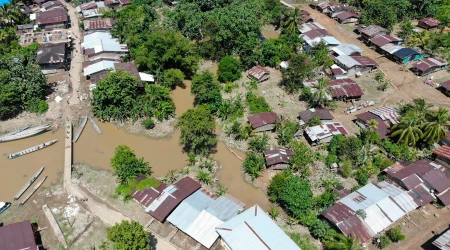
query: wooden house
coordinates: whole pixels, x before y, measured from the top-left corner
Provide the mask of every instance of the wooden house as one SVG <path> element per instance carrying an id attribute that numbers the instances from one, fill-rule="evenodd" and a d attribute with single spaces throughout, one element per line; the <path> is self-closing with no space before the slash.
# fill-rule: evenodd
<path id="1" fill-rule="evenodd" d="M 254 115 L 247 117 L 248 121 L 251 125 L 253 130 L 257 131 L 255 132 L 260 132 L 272 130 L 274 129 L 276 124 L 281 122 L 281 121 L 277 114 L 273 112 L 264 112 L 262 113 L 254 114 Z"/>

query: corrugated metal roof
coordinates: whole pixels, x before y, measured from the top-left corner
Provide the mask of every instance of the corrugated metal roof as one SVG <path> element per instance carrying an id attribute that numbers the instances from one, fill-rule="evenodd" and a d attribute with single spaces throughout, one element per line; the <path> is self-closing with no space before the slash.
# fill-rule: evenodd
<path id="1" fill-rule="evenodd" d="M 283 250 L 289 249 L 290 250 L 300 249 L 272 219 L 257 205 L 255 205 L 221 225 L 216 230 L 217 232 L 232 250 L 264 249 Z"/>
<path id="2" fill-rule="evenodd" d="M 375 185 L 383 191 L 389 194 L 390 196 L 393 200 L 403 211 L 407 212 L 411 211 L 415 209 L 419 206 L 409 194 L 404 190 L 395 184 L 387 181 L 383 181 L 376 184 Z"/>
<path id="3" fill-rule="evenodd" d="M 377 34 L 377 33 L 382 32 L 388 33 L 388 30 L 385 29 L 380 26 L 376 25 L 370 25 L 365 28 L 361 30 L 361 34 L 362 33 L 370 37 Z"/>
<path id="4" fill-rule="evenodd" d="M 84 68 L 84 76 L 88 76 L 95 73 L 107 70 L 112 70 L 115 68 L 114 63 L 113 61 L 108 61 L 104 60 L 90 65 Z"/>
<path id="5" fill-rule="evenodd" d="M 349 18 L 358 18 L 360 17 L 356 14 L 350 11 L 346 11 L 341 13 L 340 13 L 335 17 L 337 18 L 341 21 L 343 21 Z"/>
<path id="6" fill-rule="evenodd" d="M 314 142 L 315 141 L 322 140 L 331 136 L 334 136 L 339 134 L 346 135 L 348 134 L 348 132 L 343 125 L 339 122 L 322 122 L 322 125 L 319 125 L 311 127 L 306 127 L 305 131 L 310 140 Z"/>
<path id="7" fill-rule="evenodd" d="M 223 221 L 227 221 L 232 218 L 238 214 L 237 211 L 243 210 L 244 206 L 246 205 L 242 202 L 233 197 L 228 194 L 226 194 L 217 198 L 214 202 L 210 204 L 206 210 L 207 211 L 218 218 Z"/>
<path id="8" fill-rule="evenodd" d="M 449 188 L 450 188 L 450 179 L 441 171 L 437 169 L 435 169 L 422 176 L 423 179 L 427 182 L 435 189 L 439 192 L 443 192 Z"/>
<path id="9" fill-rule="evenodd" d="M 89 20 L 84 20 L 83 22 L 85 31 L 86 30 L 107 29 L 112 29 L 116 21 L 115 19 L 109 18 L 99 18 L 101 19 Z"/>
<path id="10" fill-rule="evenodd" d="M 328 109 L 320 108 L 313 108 L 300 112 L 299 115 L 300 119 L 306 123 L 308 123 L 313 116 L 318 116 L 320 120 L 333 120 L 334 118 L 331 113 Z"/>
<path id="11" fill-rule="evenodd" d="M 421 71 L 426 71 L 434 67 L 440 67 L 448 64 L 448 63 L 441 59 L 437 58 L 427 58 L 413 64 L 413 68 L 414 68 Z"/>
<path id="12" fill-rule="evenodd" d="M 199 214 L 185 232 L 186 233 L 207 248 L 209 248 L 212 246 L 219 236 L 215 229 L 224 223 L 222 221 L 213 215 L 204 210 Z"/>
<path id="13" fill-rule="evenodd" d="M 349 98 L 355 98 L 364 95 L 364 93 L 357 83 L 355 82 L 351 79 L 337 79 L 329 82 L 328 84 L 330 87 L 332 91 L 331 96 L 335 98 L 339 97 L 343 97 L 345 96 Z"/>
<path id="14" fill-rule="evenodd" d="M 362 65 L 357 61 L 353 58 L 353 57 L 345 55 L 342 55 L 335 57 L 338 62 L 345 67 L 346 71 L 347 70 L 355 66 Z"/>
<path id="15" fill-rule="evenodd" d="M 439 237 L 434 241 L 431 243 L 435 246 L 442 250 L 450 250 L 450 230 L 447 230 L 446 232 Z"/>
<path id="16" fill-rule="evenodd" d="M 68 21 L 68 16 L 67 11 L 63 8 L 56 8 L 51 10 L 42 12 L 38 12 L 37 15 L 36 24 L 41 25 L 50 24 L 54 24 L 63 23 Z"/>
<path id="17" fill-rule="evenodd" d="M 413 55 L 417 55 L 421 54 L 420 52 L 413 48 L 406 47 L 408 48 L 402 48 L 394 52 L 393 55 L 401 59 L 402 59 L 413 56 Z"/>
<path id="18" fill-rule="evenodd" d="M 446 89 L 446 90 L 450 90 L 450 80 L 446 81 L 440 84 L 440 86 Z"/>
<path id="19" fill-rule="evenodd" d="M 441 166 L 436 164 L 432 164 L 432 161 L 427 159 L 424 159 L 417 161 L 407 166 L 406 168 L 414 173 L 415 173 L 421 177 L 426 174 L 435 169 L 438 169 L 443 166 Z"/>
<path id="20" fill-rule="evenodd" d="M 426 17 L 428 18 L 424 18 L 420 20 L 419 19 L 419 23 L 424 23 L 431 27 L 436 27 L 441 23 L 440 21 L 436 19 L 431 17 Z"/>
<path id="21" fill-rule="evenodd" d="M 300 26 L 299 30 L 302 34 L 311 30 L 320 29 L 325 29 L 322 25 L 316 22 L 312 22 L 308 23 L 305 23 Z"/>
<path id="22" fill-rule="evenodd" d="M 388 197 L 378 202 L 377 205 L 382 211 L 385 214 L 389 217 L 390 221 L 394 222 L 399 219 L 406 214 L 406 211 L 404 211 L 395 203 L 391 197 Z"/>
<path id="23" fill-rule="evenodd" d="M 339 45 L 331 49 L 335 52 L 340 55 L 346 55 L 348 56 L 352 54 L 353 53 L 359 53 L 363 52 L 363 50 L 357 46 L 353 44 L 339 44 Z"/>
<path id="24" fill-rule="evenodd" d="M 6 225 L 0 227 L 0 245 L 2 250 L 8 250 L 29 249 L 38 249 L 37 244 L 36 246 L 34 234 L 29 220 L 24 221 Z"/>
<path id="25" fill-rule="evenodd" d="M 388 120 L 393 124 L 398 124 L 399 122 L 399 118 L 400 116 L 395 108 L 387 106 L 383 106 L 385 107 L 380 107 L 376 109 L 370 110 L 368 111 L 371 113 L 377 116 L 383 120 L 383 121 Z"/>
<path id="26" fill-rule="evenodd" d="M 157 188 L 149 188 L 139 191 L 141 190 L 135 190 L 132 194 L 133 199 L 135 200 L 145 207 L 149 206 L 153 200 L 157 198 L 162 191 L 168 186 L 162 182 Z"/>
<path id="27" fill-rule="evenodd" d="M 419 206 L 423 206 L 435 200 L 435 198 L 434 194 L 432 194 L 424 184 L 420 184 L 420 185 L 409 191 L 410 196 L 416 199 L 415 201 Z"/>
<path id="28" fill-rule="evenodd" d="M 365 209 L 364 210 L 366 214 L 366 218 L 364 220 L 368 226 L 375 234 L 381 232 L 390 225 L 394 222 L 381 210 L 381 208 L 375 204 Z M 394 203 L 390 203 L 391 206 Z"/>
<path id="29" fill-rule="evenodd" d="M 122 44 L 108 32 L 95 32 L 88 35 L 84 36 L 84 41 L 81 45 L 85 50 L 85 54 L 89 55 L 104 52 L 126 52 L 129 50 L 125 44 Z M 94 49 L 91 51 L 88 49 Z"/>
<path id="30" fill-rule="evenodd" d="M 248 75 L 249 75 L 259 80 L 260 79 L 266 74 L 270 74 L 270 71 L 261 66 L 257 65 L 258 66 L 255 66 L 248 71 Z"/>
<path id="31" fill-rule="evenodd" d="M 276 148 L 272 149 L 269 149 L 264 151 L 265 161 L 266 159 L 266 165 L 269 166 L 280 164 L 290 164 L 290 159 L 292 156 L 294 152 L 292 150 L 284 148 Z"/>
<path id="32" fill-rule="evenodd" d="M 450 159 L 450 146 L 444 145 L 438 148 L 433 151 L 433 154 L 435 154 L 446 159 Z"/>
<path id="33" fill-rule="evenodd" d="M 380 34 L 370 39 L 369 41 L 379 47 L 381 47 L 389 43 L 394 42 L 402 41 L 403 40 L 399 38 L 388 34 Z"/>
<path id="34" fill-rule="evenodd" d="M 353 56 L 351 57 L 361 65 L 364 66 L 373 66 L 377 67 L 379 64 L 370 58 L 366 56 Z"/>
<path id="35" fill-rule="evenodd" d="M 365 186 L 345 197 L 339 201 L 344 204 L 350 208 L 354 211 L 363 210 L 367 208 L 381 200 L 389 196 L 388 194 L 379 189 L 373 184 L 370 183 Z"/>
<path id="36" fill-rule="evenodd" d="M 450 205 L 450 189 L 448 189 L 444 191 L 437 195 L 437 196 L 442 203 L 446 206 Z"/>
<path id="37" fill-rule="evenodd" d="M 277 114 L 273 112 L 264 112 L 262 113 L 255 114 L 246 118 L 248 119 L 248 120 L 251 124 L 253 129 L 255 129 L 268 124 L 273 124 L 281 121 Z"/>
<path id="38" fill-rule="evenodd" d="M 324 36 L 320 38 L 322 39 L 321 40 L 325 42 L 326 45 L 337 45 L 341 44 L 335 37 L 331 36 Z"/>
<path id="39" fill-rule="evenodd" d="M 399 45 L 395 45 L 391 43 L 389 43 L 381 47 L 381 49 L 390 54 L 394 54 L 397 51 L 405 47 Z"/>

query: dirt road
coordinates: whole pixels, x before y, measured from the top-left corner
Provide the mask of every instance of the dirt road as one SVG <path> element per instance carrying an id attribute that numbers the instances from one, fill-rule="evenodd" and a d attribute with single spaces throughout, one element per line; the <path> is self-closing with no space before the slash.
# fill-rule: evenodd
<path id="1" fill-rule="evenodd" d="M 67 9 L 72 23 L 70 30 L 72 32 L 74 44 L 75 44 L 74 49 L 72 53 L 72 57 L 71 66 L 69 73 L 72 86 L 72 92 L 71 96 L 69 100 L 70 105 L 76 105 L 80 104 L 80 100 L 79 100 L 77 92 L 80 86 L 80 77 L 82 69 L 82 63 L 84 60 L 82 53 L 81 44 L 81 39 L 82 35 L 79 26 L 80 21 L 75 7 L 71 4 L 66 4 Z"/>

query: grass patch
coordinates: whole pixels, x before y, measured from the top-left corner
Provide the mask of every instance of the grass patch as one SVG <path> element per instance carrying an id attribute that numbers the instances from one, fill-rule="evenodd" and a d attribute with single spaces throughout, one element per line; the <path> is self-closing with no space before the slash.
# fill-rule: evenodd
<path id="1" fill-rule="evenodd" d="M 290 233 L 289 235 L 292 240 L 303 250 L 316 250 L 318 249 L 316 245 L 313 244 L 308 236 L 299 234 L 300 233 Z"/>
<path id="2" fill-rule="evenodd" d="M 155 188 L 159 187 L 160 183 L 159 181 L 151 177 L 150 177 L 138 182 L 134 180 L 129 181 L 128 185 L 124 184 L 119 184 L 121 185 L 117 186 L 115 196 L 114 194 L 113 198 L 117 198 L 122 195 L 124 203 L 125 202 L 131 200 L 131 195 L 136 189 L 139 190 L 143 190 L 147 188 Z"/>
<path id="3" fill-rule="evenodd" d="M 249 107 L 250 113 L 255 114 L 261 113 L 264 112 L 268 112 L 272 111 L 269 105 L 263 96 L 259 96 L 251 92 L 248 92 L 246 97 L 247 103 Z"/>

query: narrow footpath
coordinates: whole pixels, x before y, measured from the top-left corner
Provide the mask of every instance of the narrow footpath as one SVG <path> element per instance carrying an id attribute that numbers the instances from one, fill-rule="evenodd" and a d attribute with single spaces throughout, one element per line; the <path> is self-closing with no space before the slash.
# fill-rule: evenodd
<path id="1" fill-rule="evenodd" d="M 72 139 L 73 135 L 72 114 L 70 106 L 79 105 L 80 101 L 78 97 L 78 91 L 80 87 L 82 64 L 84 60 L 81 48 L 81 42 L 82 34 L 79 27 L 79 17 L 75 7 L 69 3 L 65 3 L 72 25 L 70 29 L 72 33 L 73 39 L 75 45 L 72 55 L 71 67 L 69 73 L 72 89 L 72 93 L 68 101 L 69 103 L 64 113 L 64 115 L 67 119 L 65 127 L 65 148 L 64 171 L 64 189 L 69 194 L 79 198 L 82 197 L 87 198 L 85 204 L 92 214 L 96 216 L 105 223 L 111 226 L 124 220 L 130 221 L 131 219 L 120 212 L 110 208 L 106 203 L 89 193 L 82 190 L 79 186 L 72 183 L 71 178 L 72 172 L 73 148 Z M 171 250 L 176 250 L 175 247 L 164 239 L 155 234 L 152 234 L 156 240 L 152 241 L 154 249 Z"/>

